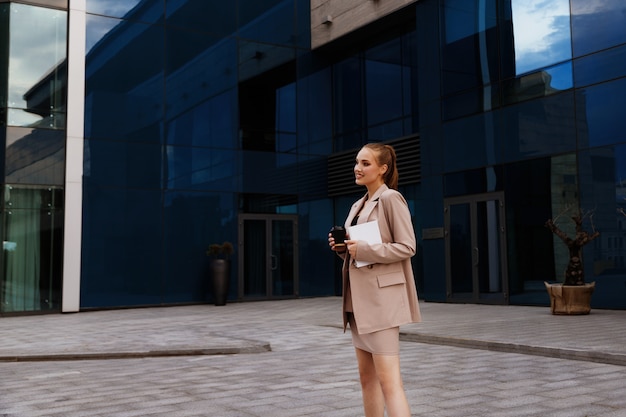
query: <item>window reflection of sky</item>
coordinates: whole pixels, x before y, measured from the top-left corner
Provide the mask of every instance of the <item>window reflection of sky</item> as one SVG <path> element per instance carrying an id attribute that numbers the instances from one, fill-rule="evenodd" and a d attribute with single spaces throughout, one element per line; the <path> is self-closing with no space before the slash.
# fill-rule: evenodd
<path id="1" fill-rule="evenodd" d="M 569 0 L 512 0 L 513 27 L 515 44 L 516 66 L 516 71 L 518 75 L 565 60 L 571 59 L 571 40 L 570 23 Z"/>
<path id="2" fill-rule="evenodd" d="M 44 76 L 64 59 L 66 55 L 66 12 L 50 9 L 17 4 L 11 4 L 10 29 L 9 83 L 8 106 L 15 108 L 26 108 L 24 94 L 29 90 Z M 14 125 L 23 125 L 31 123 L 39 118 L 19 110 L 10 111 L 9 124 Z"/>
<path id="3" fill-rule="evenodd" d="M 573 87 L 572 63 L 567 61 L 566 63 L 549 68 L 545 69 L 545 72 L 549 74 L 551 78 L 550 87 L 559 90 L 564 90 L 569 89 Z"/>
<path id="4" fill-rule="evenodd" d="M 122 17 L 125 15 L 137 5 L 144 0 L 86 0 L 86 9 L 88 13 L 97 14 L 105 16 Z"/>
<path id="5" fill-rule="evenodd" d="M 87 22 L 86 29 L 87 27 L 86 40 L 86 51 L 87 53 L 108 33 L 116 26 L 123 21 L 113 18 L 99 16 L 87 15 Z"/>

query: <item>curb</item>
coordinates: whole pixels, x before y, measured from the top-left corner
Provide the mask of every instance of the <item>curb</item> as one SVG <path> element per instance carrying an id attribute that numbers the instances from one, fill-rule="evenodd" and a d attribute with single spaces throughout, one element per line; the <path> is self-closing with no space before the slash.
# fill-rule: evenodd
<path id="1" fill-rule="evenodd" d="M 526 345 L 522 344 L 487 341 L 449 337 L 415 333 L 400 333 L 400 341 L 406 341 L 439 345 L 486 350 L 509 353 L 515 353 L 571 360 L 594 362 L 613 365 L 626 366 L 626 354 L 619 354 L 597 351 L 569 349 Z"/>
<path id="2" fill-rule="evenodd" d="M 244 347 L 195 348 L 172 350 L 168 349 L 160 350 L 119 352 L 75 353 L 47 354 L 28 354 L 22 355 L 0 356 L 0 362 L 32 362 L 55 361 L 99 360 L 130 359 L 168 357 L 193 356 L 220 355 L 251 354 L 270 352 L 271 348 L 270 343 L 260 343 Z"/>

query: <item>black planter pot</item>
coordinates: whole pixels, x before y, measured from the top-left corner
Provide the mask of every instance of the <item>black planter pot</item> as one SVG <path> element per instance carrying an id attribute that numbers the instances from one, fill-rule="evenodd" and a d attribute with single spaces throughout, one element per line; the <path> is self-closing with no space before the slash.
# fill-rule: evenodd
<path id="1" fill-rule="evenodd" d="M 229 289 L 230 261 L 225 259 L 212 259 L 210 265 L 212 282 L 215 305 L 220 306 L 226 305 L 227 298 Z"/>

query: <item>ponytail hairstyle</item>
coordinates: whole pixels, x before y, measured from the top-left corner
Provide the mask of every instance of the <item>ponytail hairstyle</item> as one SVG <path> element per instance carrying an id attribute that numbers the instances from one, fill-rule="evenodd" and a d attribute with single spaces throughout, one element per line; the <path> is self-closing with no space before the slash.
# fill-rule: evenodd
<path id="1" fill-rule="evenodd" d="M 374 152 L 378 166 L 387 165 L 387 170 L 383 176 L 383 179 L 385 183 L 389 188 L 397 190 L 398 188 L 398 176 L 399 178 L 396 162 L 396 154 L 394 148 L 390 145 L 379 143 L 368 143 L 362 147 L 367 148 Z"/>

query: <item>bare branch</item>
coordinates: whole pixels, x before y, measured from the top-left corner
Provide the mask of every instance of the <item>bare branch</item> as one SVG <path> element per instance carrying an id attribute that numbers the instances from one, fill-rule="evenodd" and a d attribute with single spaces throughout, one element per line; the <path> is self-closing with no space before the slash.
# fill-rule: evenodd
<path id="1" fill-rule="evenodd" d="M 559 217 L 560 217 L 566 213 L 571 209 L 571 204 L 570 206 L 569 204 L 565 206 L 564 210 L 563 210 L 553 219 L 551 219 L 552 223 L 554 223 L 555 224 Z"/>
<path id="2" fill-rule="evenodd" d="M 580 223 L 582 226 L 582 222 L 586 219 L 584 218 L 589 218 L 591 229 L 592 227 L 592 232 L 596 233 L 595 224 L 594 226 L 593 216 L 597 207 L 593 209 L 585 211 L 583 210 L 580 211 Z"/>
<path id="3" fill-rule="evenodd" d="M 593 221 L 594 210 L 585 211 L 579 210 L 578 214 L 571 216 L 575 224 L 575 235 L 572 239 L 556 225 L 554 219 L 548 219 L 544 225 L 549 229 L 565 243 L 569 251 L 569 261 L 568 266 L 565 272 L 565 285 L 580 285 L 584 284 L 584 271 L 582 267 L 582 248 L 601 234 L 596 230 Z M 587 217 L 589 218 L 592 228 L 591 234 L 583 230 L 583 220 Z M 559 216 L 564 214 L 560 212 Z"/>

